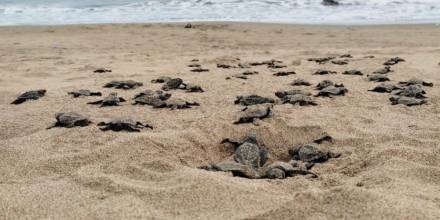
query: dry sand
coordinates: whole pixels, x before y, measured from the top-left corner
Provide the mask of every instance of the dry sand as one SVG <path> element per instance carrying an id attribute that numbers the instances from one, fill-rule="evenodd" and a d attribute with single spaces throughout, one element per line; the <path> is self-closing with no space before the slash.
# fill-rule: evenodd
<path id="1" fill-rule="evenodd" d="M 212 23 L 197 25 L 195 29 L 183 29 L 184 24 L 100 25 L 45 27 L 0 27 L 0 219 L 307 219 L 440 219 L 440 40 L 440 27 L 431 25 L 336 27 L 275 25 L 267 24 Z M 269 149 L 271 160 L 287 160 L 287 151 L 293 144 L 309 142 L 325 131 L 337 140 L 327 148 L 342 153 L 342 157 L 314 167 L 313 171 L 320 175 L 316 180 L 301 176 L 280 180 L 252 180 L 196 169 L 200 165 L 220 161 L 231 155 L 231 150 L 219 143 L 224 137 L 240 137 L 253 129 Z M 92 97 L 73 99 L 65 93 L 75 89 L 89 89 L 108 93 L 115 90 L 101 87 L 110 80 L 131 79 L 145 82 L 142 88 L 117 92 L 128 100 L 136 93 L 145 89 L 157 89 L 161 87 L 149 81 L 161 75 L 179 77 L 202 86 L 206 93 L 172 92 L 174 96 L 201 103 L 200 107 L 177 111 L 125 104 L 121 107 L 99 108 L 84 103 L 98 99 Z M 346 96 L 334 98 L 319 98 L 315 107 L 275 105 L 273 118 L 264 120 L 259 126 L 231 124 L 240 108 L 233 104 L 235 96 L 254 93 L 275 98 L 274 91 L 292 88 L 289 84 L 295 78 L 304 78 L 315 84 L 324 78 L 345 84 L 349 91 Z M 393 82 L 418 77 L 435 84 L 434 88 L 427 88 L 429 105 L 411 107 L 390 105 L 387 94 L 366 92 L 376 84 L 366 81 L 366 77 L 341 75 L 315 76 L 310 73 L 322 66 L 337 71 L 357 68 L 368 74 L 381 67 L 384 61 L 393 56 L 403 57 L 408 61 L 392 67 L 396 71 L 389 74 Z M 156 129 L 139 133 L 102 132 L 94 125 L 83 128 L 45 130 L 54 122 L 54 114 L 60 111 L 76 111 L 91 117 L 95 123 L 116 117 L 127 116 L 151 123 Z M 239 69 L 217 69 L 216 62 L 236 63 L 235 57 L 244 61 L 283 60 L 297 75 L 275 78 L 267 67 L 251 68 L 261 73 L 246 80 L 224 78 L 245 70 Z M 306 58 L 351 53 L 355 60 L 346 66 L 318 65 Z M 48 89 L 46 97 L 17 106 L 8 104 L 21 92 L 38 88 Z M 187 66 L 194 57 L 211 72 L 193 74 Z M 111 68 L 113 72 L 104 74 L 92 73 L 98 67 Z M 374 59 L 362 58 L 374 54 Z"/>

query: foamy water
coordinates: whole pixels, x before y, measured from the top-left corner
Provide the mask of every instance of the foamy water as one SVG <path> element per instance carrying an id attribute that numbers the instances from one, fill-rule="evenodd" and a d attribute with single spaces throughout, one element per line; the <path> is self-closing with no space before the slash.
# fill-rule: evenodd
<path id="1" fill-rule="evenodd" d="M 279 22 L 309 24 L 370 24 L 421 23 L 440 23 L 440 0 L 340 0 L 341 6 L 324 6 L 320 4 L 322 0 L 0 0 L 0 25 L 36 25 L 59 24 L 108 23 L 153 22 L 202 21 L 241 21 L 264 22 Z"/>

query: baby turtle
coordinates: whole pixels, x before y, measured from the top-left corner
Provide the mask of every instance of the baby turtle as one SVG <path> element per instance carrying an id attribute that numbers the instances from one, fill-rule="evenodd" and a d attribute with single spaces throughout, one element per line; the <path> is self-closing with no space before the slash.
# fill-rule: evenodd
<path id="1" fill-rule="evenodd" d="M 325 88 L 330 86 L 339 87 L 344 87 L 344 85 L 342 84 L 336 84 L 333 82 L 329 80 L 324 80 L 322 81 L 316 85 L 316 89 L 321 90 Z"/>
<path id="2" fill-rule="evenodd" d="M 388 66 L 397 64 L 401 62 L 405 62 L 405 60 L 399 57 L 396 57 L 392 58 L 385 62 L 384 65 Z"/>
<path id="3" fill-rule="evenodd" d="M 328 86 L 319 91 L 317 95 L 316 96 L 330 97 L 333 96 L 341 95 L 345 95 L 348 91 L 345 87 L 342 87 Z"/>
<path id="4" fill-rule="evenodd" d="M 409 85 L 411 86 L 407 86 L 392 92 L 392 95 L 396 95 L 409 97 L 420 98 L 426 98 L 424 95 L 427 93 L 418 85 Z"/>
<path id="5" fill-rule="evenodd" d="M 296 74 L 296 72 L 294 71 L 280 71 L 273 74 L 275 76 L 286 76 Z"/>
<path id="6" fill-rule="evenodd" d="M 37 100 L 45 95 L 46 91 L 47 90 L 42 89 L 40 90 L 36 90 L 28 91 L 22 94 L 15 99 L 11 104 L 16 104 L 14 105 L 22 104 L 22 103 L 27 101 L 28 100 Z"/>
<path id="7" fill-rule="evenodd" d="M 192 63 L 194 64 L 189 64 L 188 67 L 194 68 L 198 68 L 202 66 L 200 64 Z"/>
<path id="8" fill-rule="evenodd" d="M 84 127 L 92 123 L 88 118 L 74 112 L 65 112 L 61 113 L 57 113 L 55 116 L 56 120 L 56 123 L 46 129 L 50 129 L 56 127 L 64 127 L 68 128 L 77 127 Z"/>
<path id="9" fill-rule="evenodd" d="M 243 109 L 237 121 L 234 122 L 234 124 L 250 123 L 254 123 L 258 119 L 263 119 L 271 116 L 272 114 L 272 106 L 267 104 L 260 104 L 262 105 L 257 105 L 249 106 Z"/>
<path id="10" fill-rule="evenodd" d="M 237 67 L 227 64 L 217 64 L 217 68 L 223 68 L 226 69 L 235 68 Z"/>
<path id="11" fill-rule="evenodd" d="M 311 84 L 311 83 L 303 79 L 296 79 L 291 83 L 290 84 L 290 85 L 295 86 L 310 86 Z"/>
<path id="12" fill-rule="evenodd" d="M 263 97 L 258 95 L 250 95 L 246 96 L 237 96 L 236 100 L 234 102 L 235 104 L 239 104 L 245 106 L 255 105 L 260 104 L 269 103 L 273 103 L 275 102 L 274 99 L 270 98 Z"/>
<path id="13" fill-rule="evenodd" d="M 382 74 L 370 74 L 372 75 L 367 75 L 369 81 L 381 82 L 390 81 L 390 79 L 386 76 Z"/>
<path id="14" fill-rule="evenodd" d="M 354 57 L 350 54 L 344 54 L 339 56 L 341 58 L 352 58 Z"/>
<path id="15" fill-rule="evenodd" d="M 353 70 L 344 71 L 342 74 L 347 75 L 363 75 L 363 73 L 361 71 L 353 69 Z"/>
<path id="16" fill-rule="evenodd" d="M 165 83 L 171 80 L 173 78 L 166 76 L 162 76 L 160 77 L 159 77 L 156 79 L 151 80 L 151 83 Z"/>
<path id="17" fill-rule="evenodd" d="M 199 67 L 198 68 L 192 69 L 191 72 L 208 72 L 209 70 L 210 69 L 206 69 Z"/>
<path id="18" fill-rule="evenodd" d="M 173 98 L 175 99 L 170 99 L 166 101 L 166 106 L 172 110 L 179 109 L 183 109 L 192 108 L 192 106 L 200 106 L 200 104 L 196 102 L 189 102 L 179 98 Z"/>
<path id="19" fill-rule="evenodd" d="M 309 171 L 308 171 L 306 167 L 295 167 L 290 163 L 288 163 L 280 161 L 277 161 L 273 163 L 268 167 L 267 177 L 273 179 L 283 179 L 287 177 L 291 177 L 297 175 L 309 175 L 307 174 L 313 175 L 311 176 L 315 178 L 318 176 L 317 175 Z"/>
<path id="20" fill-rule="evenodd" d="M 134 120 L 130 119 L 126 118 L 128 119 L 116 119 L 112 120 L 109 122 L 102 122 L 98 123 L 98 126 L 101 126 L 100 130 L 105 131 L 111 130 L 117 132 L 121 131 L 134 132 L 140 132 L 140 130 L 144 128 L 148 128 L 152 129 L 154 128 L 150 125 L 141 123 L 142 122 L 135 122 Z"/>
<path id="21" fill-rule="evenodd" d="M 247 80 L 249 78 L 245 75 L 241 74 L 234 74 L 236 75 L 231 76 L 235 78 Z M 230 79 L 230 77 L 225 78 L 228 79 Z"/>
<path id="22" fill-rule="evenodd" d="M 270 63 L 266 65 L 268 66 L 266 67 L 273 69 L 278 69 L 288 67 L 285 65 L 280 64 L 276 63 Z"/>
<path id="23" fill-rule="evenodd" d="M 102 93 L 100 92 L 92 92 L 89 90 L 78 90 L 76 91 L 68 92 L 68 95 L 72 95 L 75 98 L 83 96 L 102 96 Z"/>
<path id="24" fill-rule="evenodd" d="M 162 90 L 168 91 L 170 90 L 179 89 L 182 84 L 183 86 L 183 80 L 180 78 L 176 78 L 172 79 L 168 81 L 162 86 Z"/>
<path id="25" fill-rule="evenodd" d="M 120 102 L 124 102 L 126 101 L 124 98 L 120 97 L 117 96 L 117 93 L 110 93 L 109 95 L 102 100 L 86 103 L 89 104 L 96 105 L 100 105 L 100 107 L 113 106 L 119 106 Z"/>
<path id="26" fill-rule="evenodd" d="M 149 97 L 153 97 L 157 98 L 161 100 L 166 100 L 171 97 L 171 94 L 160 90 L 146 90 L 144 91 L 139 93 L 135 95 L 133 99 L 134 99 L 145 96 Z"/>
<path id="27" fill-rule="evenodd" d="M 338 73 L 336 71 L 332 71 L 323 69 L 319 69 L 312 74 L 314 75 L 325 75 L 330 74 L 334 74 Z"/>
<path id="28" fill-rule="evenodd" d="M 385 66 L 384 68 L 380 69 L 377 70 L 372 73 L 375 74 L 386 74 L 390 72 L 394 72 L 392 71 L 390 66 Z"/>
<path id="29" fill-rule="evenodd" d="M 154 96 L 141 96 L 136 98 L 135 97 L 133 105 L 137 105 L 138 104 L 143 105 L 147 105 L 152 106 L 155 108 L 163 108 L 167 107 L 167 103 L 159 98 Z"/>
<path id="30" fill-rule="evenodd" d="M 397 86 L 393 84 L 389 83 L 382 83 L 378 85 L 377 86 L 370 90 L 367 91 L 369 91 L 381 93 L 390 93 L 394 90 L 396 90 L 400 88 L 400 87 Z"/>
<path id="31" fill-rule="evenodd" d="M 427 103 L 427 101 L 423 99 L 418 99 L 413 97 L 399 96 L 393 96 L 389 98 L 391 99 L 390 100 L 392 105 L 402 104 L 408 106 L 422 105 Z"/>
<path id="32" fill-rule="evenodd" d="M 319 64 L 324 64 L 330 61 L 331 60 L 335 59 L 335 57 L 326 57 L 322 58 L 309 58 L 308 61 L 313 61 Z"/>
<path id="33" fill-rule="evenodd" d="M 296 146 L 289 150 L 289 154 L 292 158 L 294 160 L 299 160 L 304 162 L 315 163 L 322 163 L 332 158 L 336 158 L 340 157 L 340 154 L 336 154 L 329 151 L 324 151 L 319 149 L 315 146 L 312 144 L 304 144 L 306 145 Z"/>
<path id="34" fill-rule="evenodd" d="M 137 88 L 143 85 L 143 83 L 134 81 L 132 80 L 128 80 L 124 81 L 112 81 L 104 85 L 104 88 L 109 88 L 124 89 L 124 90 Z"/>
<path id="35" fill-rule="evenodd" d="M 198 168 L 210 171 L 212 171 L 231 172 L 233 176 L 243 177 L 245 178 L 254 179 L 258 179 L 262 177 L 262 174 L 259 173 L 258 170 L 253 169 L 250 167 L 240 163 L 233 161 L 224 161 L 219 163 L 205 166 L 201 166 Z"/>
<path id="36" fill-rule="evenodd" d="M 302 94 L 296 94 L 294 95 L 289 95 L 282 98 L 282 103 L 289 103 L 293 105 L 297 104 L 300 106 L 306 106 L 310 105 L 314 106 L 318 104 L 309 96 Z"/>
<path id="37" fill-rule="evenodd" d="M 331 63 L 338 65 L 346 65 L 349 63 L 345 60 L 332 60 Z"/>
<path id="38" fill-rule="evenodd" d="M 185 84 L 183 89 L 184 89 L 188 92 L 196 92 L 201 93 L 205 91 L 201 88 L 201 86 L 195 84 L 189 83 L 187 83 Z"/>
<path id="39" fill-rule="evenodd" d="M 321 3 L 322 5 L 327 6 L 338 6 L 340 3 L 338 1 L 334 0 L 323 0 Z"/>
<path id="40" fill-rule="evenodd" d="M 294 89 L 292 90 L 282 91 L 278 91 L 275 93 L 275 97 L 276 96 L 281 99 L 287 96 L 292 96 L 297 94 L 306 95 L 304 96 L 309 96 L 312 94 L 308 92 L 306 92 L 298 89 Z"/>
<path id="41" fill-rule="evenodd" d="M 249 75 L 255 75 L 260 73 L 256 71 L 248 71 L 250 70 L 244 72 L 241 74 L 246 76 Z"/>
<path id="42" fill-rule="evenodd" d="M 418 79 L 414 78 L 412 79 L 411 79 L 407 81 L 403 81 L 399 82 L 399 85 L 403 86 L 418 85 L 430 87 L 433 87 L 433 83 L 428 82 Z"/>
<path id="43" fill-rule="evenodd" d="M 99 68 L 93 71 L 95 73 L 103 73 L 112 72 L 112 70 L 103 68 Z"/>

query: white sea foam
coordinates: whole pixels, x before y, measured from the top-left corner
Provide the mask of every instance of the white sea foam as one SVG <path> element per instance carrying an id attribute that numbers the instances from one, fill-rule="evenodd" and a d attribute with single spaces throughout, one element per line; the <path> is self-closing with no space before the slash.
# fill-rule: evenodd
<path id="1" fill-rule="evenodd" d="M 356 24 L 409 23 L 435 23 L 440 22 L 440 0 L 340 0 L 341 6 L 323 6 L 320 0 L 0 0 L 0 25 L 35 25 L 58 24 L 107 23 L 152 22 L 187 21 L 241 21 L 264 22 L 278 22 L 312 24 Z"/>

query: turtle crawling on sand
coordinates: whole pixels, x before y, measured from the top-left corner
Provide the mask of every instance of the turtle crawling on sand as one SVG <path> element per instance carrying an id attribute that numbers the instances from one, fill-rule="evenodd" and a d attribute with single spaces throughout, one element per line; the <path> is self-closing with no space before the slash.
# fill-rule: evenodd
<path id="1" fill-rule="evenodd" d="M 346 60 L 332 60 L 331 62 L 332 64 L 341 65 L 347 65 L 348 63 L 348 61 Z"/>
<path id="2" fill-rule="evenodd" d="M 369 91 L 381 93 L 390 93 L 395 90 L 399 89 L 400 87 L 397 86 L 393 84 L 389 83 L 382 83 L 378 85 L 377 86 L 370 90 L 367 91 Z"/>
<path id="3" fill-rule="evenodd" d="M 392 92 L 392 95 L 404 96 L 408 97 L 421 98 L 427 98 L 424 96 L 426 93 L 422 88 L 422 87 L 418 85 L 410 85 L 399 89 Z"/>
<path id="4" fill-rule="evenodd" d="M 88 118 L 77 113 L 73 112 L 65 112 L 61 113 L 56 113 L 55 117 L 57 121 L 51 126 L 46 129 L 50 129 L 56 127 L 64 127 L 68 128 L 77 127 L 84 127 L 92 123 Z"/>
<path id="5" fill-rule="evenodd" d="M 331 74 L 335 74 L 338 72 L 324 69 L 319 69 L 317 70 L 312 74 L 315 75 L 324 75 Z"/>
<path id="6" fill-rule="evenodd" d="M 405 62 L 405 60 L 399 57 L 395 57 L 393 58 L 392 58 L 388 60 L 384 63 L 384 65 L 389 66 L 397 64 L 401 62 Z"/>
<path id="7" fill-rule="evenodd" d="M 238 118 L 239 119 L 234 122 L 234 124 L 250 123 L 254 123 L 257 121 L 255 120 L 260 120 L 271 116 L 272 114 L 272 105 L 268 104 L 259 104 L 261 105 L 256 105 L 245 107 L 241 112 Z"/>
<path id="8" fill-rule="evenodd" d="M 200 106 L 200 104 L 196 102 L 189 102 L 179 98 L 174 98 L 166 101 L 166 107 L 172 109 L 170 110 L 180 109 L 184 109 L 191 108 L 194 106 Z"/>
<path id="9" fill-rule="evenodd" d="M 273 103 L 275 102 L 274 99 L 270 98 L 263 97 L 258 95 L 248 95 L 244 96 L 237 96 L 235 101 L 234 102 L 235 104 L 239 104 L 245 106 L 255 105 L 260 104 L 269 103 Z"/>
<path id="10" fill-rule="evenodd" d="M 390 72 L 394 72 L 392 71 L 390 66 L 386 66 L 381 69 L 379 69 L 373 72 L 373 74 L 386 74 Z"/>
<path id="11" fill-rule="evenodd" d="M 286 76 L 296 74 L 296 72 L 294 71 L 280 71 L 273 74 L 275 76 Z"/>
<path id="12" fill-rule="evenodd" d="M 102 93 L 100 92 L 92 92 L 89 90 L 78 90 L 76 91 L 68 92 L 68 95 L 72 95 L 75 98 L 83 96 L 102 96 Z"/>
<path id="13" fill-rule="evenodd" d="M 330 57 L 318 58 L 309 58 L 308 61 L 313 61 L 319 64 L 324 64 L 330 61 L 331 60 L 335 59 L 337 57 L 331 56 Z"/>
<path id="14" fill-rule="evenodd" d="M 135 95 L 133 99 L 139 98 L 144 96 L 153 97 L 157 98 L 161 100 L 166 100 L 170 98 L 171 96 L 171 94 L 160 90 L 145 90 Z"/>
<path id="15" fill-rule="evenodd" d="M 204 69 L 206 68 L 197 67 L 199 68 L 192 69 L 191 72 L 209 72 L 209 69 Z"/>
<path id="16" fill-rule="evenodd" d="M 285 103 L 289 103 L 293 105 L 297 104 L 300 106 L 306 106 L 310 105 L 314 106 L 318 104 L 312 99 L 312 97 L 302 94 L 296 94 L 294 95 L 290 95 L 284 96 L 281 100 L 283 104 Z"/>
<path id="17" fill-rule="evenodd" d="M 403 81 L 399 82 L 399 85 L 403 86 L 418 85 L 423 86 L 432 87 L 435 85 L 432 83 L 428 82 L 418 79 L 415 78 L 411 79 L 407 81 Z"/>
<path id="18" fill-rule="evenodd" d="M 36 90 L 28 91 L 22 94 L 15 99 L 11 104 L 13 104 L 17 105 L 27 101 L 28 100 L 37 100 L 45 95 L 46 91 L 47 90 L 42 89 L 40 90 Z"/>
<path id="19" fill-rule="evenodd" d="M 181 87 L 183 84 L 183 80 L 180 78 L 174 78 L 168 81 L 162 86 L 162 90 L 167 91 L 181 88 Z"/>
<path id="20" fill-rule="evenodd" d="M 360 71 L 355 69 L 351 69 L 353 70 L 348 70 L 343 72 L 342 74 L 347 75 L 362 75 L 364 74 Z"/>
<path id="21" fill-rule="evenodd" d="M 298 89 L 293 89 L 291 90 L 283 91 L 279 91 L 275 92 L 275 96 L 276 96 L 281 99 L 282 99 L 287 96 L 291 96 L 299 94 L 307 96 L 313 95 L 309 92 L 308 92 Z"/>
<path id="22" fill-rule="evenodd" d="M 139 87 L 143 85 L 143 83 L 134 81 L 132 80 L 127 80 L 123 81 L 112 81 L 104 85 L 104 88 L 110 88 L 123 89 L 125 90 L 130 89 L 134 89 Z"/>
<path id="23" fill-rule="evenodd" d="M 154 107 L 155 108 L 162 108 L 166 107 L 166 103 L 165 100 L 169 99 L 171 96 L 171 94 L 158 90 L 156 91 L 150 90 L 146 90 L 142 92 L 136 95 L 135 94 L 133 106 L 138 104 L 143 105 L 149 105 Z"/>
<path id="24" fill-rule="evenodd" d="M 391 99 L 390 100 L 392 105 L 402 104 L 408 106 L 422 105 L 427 103 L 427 101 L 423 99 L 413 98 L 415 97 L 397 96 L 393 96 L 389 98 Z"/>
<path id="25" fill-rule="evenodd" d="M 341 95 L 346 95 L 344 94 L 348 92 L 348 90 L 344 87 L 329 86 L 320 90 L 316 96 L 319 97 L 317 96 L 329 97 Z"/>
<path id="26" fill-rule="evenodd" d="M 115 119 L 108 122 L 101 122 L 96 125 L 101 126 L 100 130 L 105 131 L 106 131 L 110 130 L 120 132 L 118 131 L 136 132 L 140 132 L 141 129 L 148 128 L 152 129 L 154 128 L 150 125 L 141 123 L 142 122 L 137 122 L 131 119 L 126 118 L 128 119 Z"/>
<path id="27" fill-rule="evenodd" d="M 89 104 L 96 105 L 100 105 L 100 107 L 113 106 L 119 106 L 119 103 L 127 101 L 123 98 L 122 97 L 118 97 L 117 93 L 110 93 L 109 95 L 102 100 L 86 103 Z"/>
<path id="28" fill-rule="evenodd" d="M 342 84 L 337 84 L 329 80 L 324 80 L 322 81 L 316 85 L 316 89 L 319 90 L 321 90 L 325 88 L 330 86 L 339 87 L 344 87 L 344 85 Z"/>
<path id="29" fill-rule="evenodd" d="M 171 80 L 173 78 L 166 76 L 162 76 L 160 77 L 159 77 L 155 79 L 151 80 L 151 83 L 165 83 Z"/>
<path id="30" fill-rule="evenodd" d="M 322 163 L 332 158 L 336 158 L 340 157 L 340 154 L 333 153 L 329 151 L 324 151 L 319 149 L 316 145 L 312 144 L 306 144 L 304 145 L 295 146 L 289 150 L 289 155 L 291 156 L 292 160 L 299 160 L 304 162 L 313 163 Z"/>
<path id="31" fill-rule="evenodd" d="M 370 74 L 372 75 L 367 75 L 369 81 L 380 82 L 390 81 L 390 80 L 386 75 L 380 74 Z"/>
<path id="32" fill-rule="evenodd" d="M 193 92 L 200 93 L 204 92 L 204 91 L 201 86 L 191 83 L 186 83 L 184 84 L 182 89 L 186 90 L 188 92 Z"/>
<path id="33" fill-rule="evenodd" d="M 311 83 L 303 79 L 296 79 L 291 83 L 290 84 L 290 85 L 295 86 L 310 86 L 311 84 Z"/>

